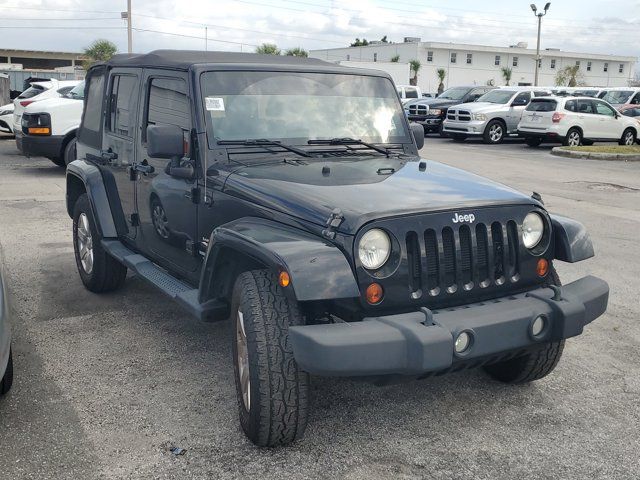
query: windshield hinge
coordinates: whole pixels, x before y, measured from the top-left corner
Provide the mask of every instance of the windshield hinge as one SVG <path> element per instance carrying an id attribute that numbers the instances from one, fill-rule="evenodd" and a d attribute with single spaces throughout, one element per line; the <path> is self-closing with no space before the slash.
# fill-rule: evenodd
<path id="1" fill-rule="evenodd" d="M 336 230 L 344 220 L 344 217 L 340 209 L 336 208 L 333 211 L 330 217 L 327 219 L 326 224 L 327 228 L 322 231 L 322 235 L 327 238 L 333 240 L 336 235 Z"/>

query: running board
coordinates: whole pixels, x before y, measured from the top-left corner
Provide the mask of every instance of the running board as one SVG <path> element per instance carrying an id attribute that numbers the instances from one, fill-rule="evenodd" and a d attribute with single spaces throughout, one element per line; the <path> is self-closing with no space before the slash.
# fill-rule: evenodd
<path id="1" fill-rule="evenodd" d="M 104 249 L 113 257 L 135 273 L 175 301 L 198 319 L 203 321 L 218 320 L 227 318 L 228 306 L 224 301 L 214 300 L 203 303 L 199 303 L 199 290 L 178 279 L 154 263 L 143 255 L 135 253 L 118 240 L 110 239 L 103 239 L 101 243 Z"/>

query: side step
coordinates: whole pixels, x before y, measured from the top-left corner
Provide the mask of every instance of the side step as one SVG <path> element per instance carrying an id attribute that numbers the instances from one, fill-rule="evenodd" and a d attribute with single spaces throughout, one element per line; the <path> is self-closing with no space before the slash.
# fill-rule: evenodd
<path id="1" fill-rule="evenodd" d="M 104 249 L 112 256 L 131 270 L 157 288 L 166 295 L 173 299 L 190 313 L 200 320 L 204 321 L 225 319 L 228 307 L 225 302 L 214 300 L 201 304 L 198 299 L 199 290 L 178 279 L 142 255 L 135 253 L 118 240 L 110 239 L 103 239 L 101 243 Z"/>

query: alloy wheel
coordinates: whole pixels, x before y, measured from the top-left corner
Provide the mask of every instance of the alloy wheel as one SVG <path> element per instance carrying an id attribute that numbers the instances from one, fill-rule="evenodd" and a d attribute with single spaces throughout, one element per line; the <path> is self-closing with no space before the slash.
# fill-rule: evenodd
<path id="1" fill-rule="evenodd" d="M 635 141 L 634 135 L 633 132 L 629 131 L 625 133 L 624 140 L 624 145 L 629 146 L 633 145 Z"/>
<path id="2" fill-rule="evenodd" d="M 94 258 L 93 247 L 93 242 L 88 218 L 85 213 L 81 213 L 78 219 L 77 232 L 77 247 L 81 265 L 84 271 L 88 275 L 92 274 L 93 269 Z"/>
<path id="3" fill-rule="evenodd" d="M 242 399 L 246 410 L 250 412 L 251 401 L 250 397 L 251 393 L 251 388 L 249 370 L 249 361 L 247 340 L 244 321 L 244 316 L 241 310 L 238 310 L 237 314 L 236 329 L 237 363 L 238 367 L 237 371 L 239 383 L 242 395 Z"/>
<path id="4" fill-rule="evenodd" d="M 165 239 L 169 238 L 169 233 L 168 222 L 165 211 L 161 205 L 155 204 L 153 210 L 153 223 L 157 233 L 161 238 Z"/>
<path id="5" fill-rule="evenodd" d="M 568 142 L 569 146 L 579 146 L 580 142 L 580 135 L 576 132 L 571 132 L 569 135 Z"/>
<path id="6" fill-rule="evenodd" d="M 489 131 L 489 136 L 492 142 L 496 143 L 497 142 L 502 138 L 503 134 L 503 130 L 501 125 L 497 124 L 493 125 L 492 125 Z"/>

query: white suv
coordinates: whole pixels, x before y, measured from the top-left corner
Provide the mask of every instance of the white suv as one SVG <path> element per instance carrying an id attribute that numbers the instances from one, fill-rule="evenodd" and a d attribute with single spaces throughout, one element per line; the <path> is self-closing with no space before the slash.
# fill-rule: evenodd
<path id="1" fill-rule="evenodd" d="M 544 142 L 559 142 L 567 146 L 577 146 L 583 144 L 590 144 L 596 141 L 617 141 L 622 145 L 633 145 L 638 135 L 638 123 L 632 118 L 623 116 L 605 101 L 588 97 L 544 97 L 533 99 L 526 109 L 518 126 L 518 133 L 525 138 L 528 145 L 534 147 Z"/>

